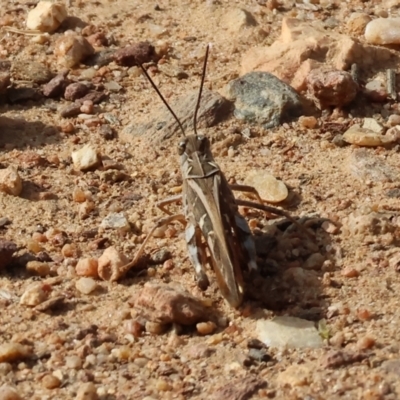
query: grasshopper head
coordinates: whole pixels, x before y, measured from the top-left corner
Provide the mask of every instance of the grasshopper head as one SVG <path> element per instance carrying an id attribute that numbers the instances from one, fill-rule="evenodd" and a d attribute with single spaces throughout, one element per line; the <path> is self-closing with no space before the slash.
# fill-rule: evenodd
<path id="1" fill-rule="evenodd" d="M 209 141 L 207 137 L 200 135 L 196 135 L 192 134 L 187 136 L 183 140 L 179 142 L 178 151 L 181 157 L 181 162 L 183 177 L 186 178 L 205 178 L 219 172 L 219 168 L 216 164 L 212 155 Z"/>

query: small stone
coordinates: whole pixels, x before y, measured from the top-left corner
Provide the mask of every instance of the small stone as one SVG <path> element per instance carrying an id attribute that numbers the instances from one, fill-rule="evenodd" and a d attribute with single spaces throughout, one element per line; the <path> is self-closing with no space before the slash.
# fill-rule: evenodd
<path id="1" fill-rule="evenodd" d="M 145 330 L 150 333 L 157 335 L 161 335 L 162 334 L 166 331 L 166 327 L 168 327 L 164 324 L 158 323 L 159 322 L 146 321 L 145 326 Z"/>
<path id="2" fill-rule="evenodd" d="M 201 335 L 208 335 L 214 333 L 217 327 L 215 323 L 210 321 L 206 322 L 201 322 L 197 324 L 196 325 L 197 332 Z"/>
<path id="3" fill-rule="evenodd" d="M 155 60 L 155 50 L 153 46 L 148 42 L 139 42 L 134 44 L 118 50 L 114 54 L 114 59 L 117 64 L 125 66 L 134 66 L 139 64 L 137 63 L 143 64 Z"/>
<path id="4" fill-rule="evenodd" d="M 110 245 L 103 253 L 98 260 L 98 273 L 100 277 L 104 280 L 109 281 L 116 281 L 122 277 L 126 272 L 126 271 L 122 269 L 129 261 L 127 258 L 114 247 Z"/>
<path id="5" fill-rule="evenodd" d="M 10 386 L 5 385 L 0 387 L 0 399 L 3 400 L 23 400 L 23 398 L 18 394 L 17 389 L 14 388 Z"/>
<path id="6" fill-rule="evenodd" d="M 131 334 L 136 338 L 140 337 L 145 329 L 145 327 L 142 322 L 141 322 L 137 320 L 132 320 L 132 319 L 124 322 L 124 328 L 126 332 Z"/>
<path id="7" fill-rule="evenodd" d="M 98 394 L 97 393 L 95 385 L 91 382 L 80 383 L 79 387 L 75 400 L 98 400 L 99 398 Z"/>
<path id="8" fill-rule="evenodd" d="M 372 348 L 375 344 L 376 343 L 375 339 L 369 336 L 363 336 L 357 341 L 356 345 L 357 349 L 362 350 L 364 350 Z"/>
<path id="9" fill-rule="evenodd" d="M 26 290 L 21 297 L 20 301 L 20 305 L 21 304 L 33 307 L 38 305 L 47 300 L 48 296 L 48 291 L 44 291 L 43 284 L 34 284 L 30 286 L 26 289 Z"/>
<path id="10" fill-rule="evenodd" d="M 28 346 L 17 343 L 9 342 L 11 343 L 6 343 L 0 344 L 0 363 L 7 362 L 12 362 L 28 358 L 32 355 L 32 347 Z"/>
<path id="11" fill-rule="evenodd" d="M 121 90 L 122 88 L 122 86 L 118 84 L 118 83 L 114 81 L 110 81 L 105 83 L 104 84 L 105 89 L 112 92 L 117 92 Z"/>
<path id="12" fill-rule="evenodd" d="M 281 202 L 287 198 L 288 194 L 288 190 L 284 182 L 277 179 L 272 175 L 263 170 L 251 170 L 247 175 L 244 182 L 247 185 L 254 187 L 258 192 L 263 200 L 272 203 L 277 203 Z"/>
<path id="13" fill-rule="evenodd" d="M 152 284 L 146 283 L 139 293 L 135 301 L 135 307 L 147 320 L 157 322 L 164 324 L 175 323 L 183 325 L 190 325 L 206 319 L 209 311 L 200 300 L 194 297 L 180 287 L 176 286 L 161 284 Z"/>
<path id="14" fill-rule="evenodd" d="M 99 155 L 96 149 L 89 144 L 72 153 L 72 159 L 75 169 L 82 171 L 84 171 L 95 168 L 100 164 L 100 160 Z"/>
<path id="15" fill-rule="evenodd" d="M 74 34 L 66 34 L 60 37 L 54 44 L 54 53 L 56 56 L 59 64 L 68 68 L 72 68 L 78 65 L 86 58 L 94 53 L 94 49 L 84 37 Z"/>
<path id="16" fill-rule="evenodd" d="M 59 114 L 64 118 L 69 118 L 77 116 L 80 112 L 81 104 L 77 103 L 72 103 L 74 104 L 69 104 L 65 106 L 62 106 L 59 110 Z"/>
<path id="17" fill-rule="evenodd" d="M 97 289 L 98 285 L 96 281 L 94 279 L 86 277 L 82 277 L 76 281 L 75 288 L 80 292 L 87 295 L 93 292 Z"/>
<path id="18" fill-rule="evenodd" d="M 368 82 L 367 83 L 364 88 L 363 92 L 366 97 L 370 100 L 374 102 L 384 102 L 387 100 L 388 96 L 387 87 L 385 83 L 381 80 L 376 79 Z"/>
<path id="19" fill-rule="evenodd" d="M 81 112 L 87 114 L 93 114 L 94 108 L 93 102 L 90 100 L 85 100 L 81 106 L 80 109 Z"/>
<path id="20" fill-rule="evenodd" d="M 320 364 L 322 368 L 337 368 L 357 362 L 362 361 L 366 356 L 361 353 L 355 353 L 347 352 L 339 350 L 333 350 L 322 356 L 320 360 Z"/>
<path id="21" fill-rule="evenodd" d="M 131 229 L 130 224 L 124 212 L 120 212 L 118 213 L 112 213 L 103 219 L 100 226 L 105 229 L 117 229 L 125 232 L 129 232 Z"/>
<path id="22" fill-rule="evenodd" d="M 73 356 L 67 356 L 65 359 L 65 364 L 67 368 L 71 369 L 75 369 L 77 370 L 81 368 L 82 366 L 82 360 L 79 356 L 75 355 L 71 355 Z"/>
<path id="23" fill-rule="evenodd" d="M 365 38 L 368 43 L 379 45 L 400 44 L 400 18 L 378 18 L 371 21 L 367 24 L 365 31 Z"/>
<path id="24" fill-rule="evenodd" d="M 393 137 L 382 135 L 374 132 L 368 129 L 361 128 L 357 123 L 350 128 L 343 134 L 343 140 L 348 143 L 353 144 L 360 146 L 374 147 L 381 146 L 392 143 L 396 140 Z"/>
<path id="25" fill-rule="evenodd" d="M 365 29 L 367 25 L 371 20 L 371 18 L 368 14 L 360 12 L 354 12 L 352 13 L 351 13 L 347 21 L 346 26 L 348 32 L 354 34 L 359 35 L 363 35 L 365 31 Z"/>
<path id="26" fill-rule="evenodd" d="M 65 89 L 64 96 L 65 99 L 70 101 L 74 101 L 83 97 L 87 94 L 89 90 L 88 86 L 83 83 L 79 82 L 69 84 Z"/>
<path id="27" fill-rule="evenodd" d="M 338 233 L 339 229 L 337 225 L 336 225 L 330 221 L 324 221 L 321 226 L 322 229 L 326 232 L 332 234 Z"/>
<path id="28" fill-rule="evenodd" d="M 354 278 L 359 276 L 359 272 L 357 269 L 350 267 L 346 267 L 342 270 L 341 275 L 347 278 Z"/>
<path id="29" fill-rule="evenodd" d="M 309 93 L 316 99 L 321 108 L 326 108 L 331 106 L 342 107 L 353 101 L 357 94 L 358 90 L 358 86 L 349 72 L 337 70 L 325 70 L 321 68 L 310 71 L 307 79 L 307 85 Z"/>
<path id="30" fill-rule="evenodd" d="M 46 374 L 42 379 L 42 383 L 45 388 L 48 389 L 53 389 L 57 388 L 61 386 L 61 380 L 55 376 L 51 374 Z"/>
<path id="31" fill-rule="evenodd" d="M 50 274 L 50 267 L 48 263 L 37 261 L 29 261 L 26 266 L 27 271 L 35 275 L 39 276 L 44 277 Z"/>
<path id="32" fill-rule="evenodd" d="M 364 118 L 363 124 L 362 128 L 365 129 L 372 131 L 379 134 L 383 134 L 385 130 L 385 128 L 378 122 L 373 118 Z"/>
<path id="33" fill-rule="evenodd" d="M 302 266 L 304 269 L 315 270 L 320 270 L 325 260 L 325 258 L 322 254 L 318 253 L 314 253 L 309 256 Z"/>
<path id="34" fill-rule="evenodd" d="M 39 1 L 34 9 L 31 10 L 28 14 L 26 24 L 27 28 L 31 30 L 38 30 L 42 32 L 47 32 L 51 33 L 58 29 L 61 24 L 66 18 L 68 14 L 65 6 L 61 3 L 54 3 L 50 1 Z"/>
<path id="35" fill-rule="evenodd" d="M 0 191 L 14 196 L 19 196 L 22 191 L 22 180 L 20 176 L 16 167 L 10 166 L 8 168 L 0 170 Z"/>
<path id="36" fill-rule="evenodd" d="M 98 262 L 96 259 L 92 258 L 83 258 L 78 261 L 78 262 L 75 268 L 76 273 L 78 276 L 89 277 L 97 278 L 99 276 L 98 273 Z"/>
<path id="37" fill-rule="evenodd" d="M 85 192 L 80 188 L 79 187 L 75 187 L 72 194 L 73 200 L 75 202 L 82 203 L 86 201 L 87 199 Z"/>
<path id="38" fill-rule="evenodd" d="M 258 338 L 269 347 L 307 348 L 317 348 L 322 347 L 323 342 L 313 322 L 294 317 L 281 316 L 283 317 L 276 317 L 272 320 L 257 320 L 257 329 Z"/>
<path id="39" fill-rule="evenodd" d="M 165 380 L 163 379 L 158 379 L 155 386 L 158 391 L 163 391 L 161 392 L 168 391 L 172 390 L 172 385 Z"/>
<path id="40" fill-rule="evenodd" d="M 400 125 L 400 115 L 396 114 L 393 114 L 388 117 L 387 124 L 392 127 L 397 126 L 395 125 Z"/>
<path id="41" fill-rule="evenodd" d="M 343 332 L 336 332 L 329 340 L 329 342 L 331 345 L 339 348 L 343 346 L 345 342 L 345 336 Z"/>
<path id="42" fill-rule="evenodd" d="M 313 129 L 317 127 L 318 122 L 316 118 L 312 116 L 301 116 L 299 119 L 299 124 L 303 127 L 307 129 Z"/>

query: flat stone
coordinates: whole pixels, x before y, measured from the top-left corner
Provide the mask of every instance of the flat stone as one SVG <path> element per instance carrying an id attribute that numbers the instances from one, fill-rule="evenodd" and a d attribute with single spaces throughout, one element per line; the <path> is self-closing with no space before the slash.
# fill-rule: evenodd
<path id="1" fill-rule="evenodd" d="M 151 113 L 151 120 L 143 123 L 136 120 L 121 131 L 120 138 L 126 141 L 132 141 L 137 138 L 145 138 L 152 143 L 160 143 L 180 133 L 180 129 L 177 123 L 168 110 L 163 105 Z M 204 88 L 200 106 L 198 111 L 197 126 L 200 130 L 215 125 L 229 115 L 231 108 L 231 103 L 219 94 Z M 193 116 L 198 95 L 198 90 L 196 90 L 170 103 L 170 105 L 181 122 L 186 132 L 193 132 Z M 154 94 L 155 98 L 158 95 Z"/>
<path id="2" fill-rule="evenodd" d="M 388 136 L 382 135 L 368 129 L 361 128 L 358 124 L 355 124 L 344 133 L 342 137 L 345 142 L 356 145 L 360 146 L 373 147 L 382 146 L 388 144 L 393 143 L 397 140 L 392 136 Z"/>
<path id="3" fill-rule="evenodd" d="M 281 181 L 277 179 L 272 175 L 263 170 L 251 170 L 247 175 L 244 182 L 245 184 L 253 187 L 257 190 L 260 195 L 262 199 L 272 203 L 277 203 L 281 202 L 287 198 L 288 194 L 288 190 L 285 184 Z"/>
<path id="4" fill-rule="evenodd" d="M 263 125 L 265 129 L 271 128 L 277 126 L 286 119 L 294 118 L 302 113 L 302 104 L 298 95 L 291 87 L 271 74 L 263 72 L 251 72 L 231 82 L 224 88 L 224 92 L 227 98 L 234 102 L 235 107 L 234 114 L 236 118 Z"/>
<path id="5" fill-rule="evenodd" d="M 122 230 L 127 232 L 130 231 L 130 225 L 128 220 L 124 212 L 119 212 L 117 213 L 111 213 L 104 218 L 101 223 L 101 227 L 107 229 L 117 229 Z"/>
<path id="6" fill-rule="evenodd" d="M 363 148 L 359 148 L 352 152 L 345 164 L 347 168 L 353 176 L 363 182 L 367 180 L 375 182 L 389 182 L 396 181 L 400 175 L 400 171 L 387 163 L 385 160 L 378 156 Z"/>
<path id="7" fill-rule="evenodd" d="M 258 320 L 256 329 L 258 338 L 269 347 L 306 348 L 317 348 L 322 347 L 323 342 L 313 322 L 294 317 L 283 316 L 281 317 L 276 317 L 272 320 Z"/>
<path id="8" fill-rule="evenodd" d="M 400 18 L 378 18 L 369 22 L 366 27 L 365 32 L 365 38 L 368 43 L 379 45 L 400 44 Z"/>

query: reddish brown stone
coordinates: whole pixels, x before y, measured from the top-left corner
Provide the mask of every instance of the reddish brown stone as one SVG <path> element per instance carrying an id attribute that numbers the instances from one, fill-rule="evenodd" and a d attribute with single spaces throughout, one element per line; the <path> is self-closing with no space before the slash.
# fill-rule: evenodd
<path id="1" fill-rule="evenodd" d="M 125 66 L 132 66 L 149 62 L 155 60 L 156 56 L 154 47 L 148 42 L 139 42 L 134 44 L 118 50 L 114 54 L 114 59 L 117 64 Z"/>

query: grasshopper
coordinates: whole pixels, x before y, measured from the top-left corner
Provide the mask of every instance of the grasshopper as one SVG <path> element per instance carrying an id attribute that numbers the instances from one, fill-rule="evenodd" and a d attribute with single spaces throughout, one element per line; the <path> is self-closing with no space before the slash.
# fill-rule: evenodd
<path id="1" fill-rule="evenodd" d="M 194 133 L 186 135 L 183 126 L 154 83 L 143 66 L 139 64 L 143 72 L 180 127 L 184 138 L 178 142 L 178 152 L 180 156 L 180 164 L 183 181 L 182 190 L 182 195 L 172 197 L 157 204 L 160 209 L 169 215 L 158 220 L 145 239 L 134 259 L 122 268 L 122 273 L 134 266 L 142 255 L 145 245 L 157 228 L 177 220 L 185 226 L 185 237 L 188 249 L 189 257 L 194 267 L 197 282 L 199 287 L 204 290 L 210 285 L 205 269 L 207 262 L 207 246 L 210 254 L 210 262 L 215 272 L 217 282 L 223 296 L 231 306 L 236 308 L 240 306 L 243 300 L 244 290 L 244 284 L 242 272 L 242 264 L 246 265 L 250 271 L 256 271 L 257 267 L 255 246 L 250 229 L 245 219 L 238 211 L 238 206 L 250 207 L 287 217 L 291 221 L 298 224 L 295 220 L 282 210 L 265 205 L 254 187 L 242 185 L 229 185 L 226 178 L 213 158 L 208 138 L 197 133 L 196 124 L 204 82 L 209 51 L 209 46 L 207 46 L 204 62 L 200 88 L 194 114 Z M 236 190 L 252 193 L 257 199 L 259 203 L 234 198 L 232 190 Z M 183 202 L 183 213 L 173 215 L 165 206 L 179 201 Z"/>

